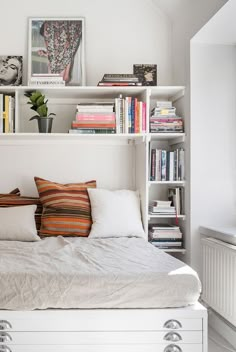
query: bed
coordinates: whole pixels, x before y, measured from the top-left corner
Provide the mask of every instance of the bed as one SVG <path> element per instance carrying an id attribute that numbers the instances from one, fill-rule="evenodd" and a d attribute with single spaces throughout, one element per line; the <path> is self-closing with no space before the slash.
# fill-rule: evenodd
<path id="1" fill-rule="evenodd" d="M 0 352 L 72 351 L 81 352 L 145 351 L 150 352 L 158 351 L 173 352 L 189 351 L 194 352 L 206 351 L 206 330 L 207 318 L 206 311 L 198 302 L 201 287 L 197 274 L 189 267 L 180 261 L 154 247 L 142 238 L 108 238 L 104 239 L 76 238 L 59 237 L 55 238 L 46 238 L 38 242 L 24 242 L 4 241 L 0 242 Z"/>

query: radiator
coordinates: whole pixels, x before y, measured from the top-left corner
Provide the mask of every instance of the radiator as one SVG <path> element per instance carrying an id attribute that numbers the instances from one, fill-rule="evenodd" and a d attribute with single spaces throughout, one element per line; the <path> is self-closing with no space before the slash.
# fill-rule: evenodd
<path id="1" fill-rule="evenodd" d="M 203 256 L 203 290 L 202 299 L 213 309 L 232 324 L 236 327 L 236 246 L 211 238 L 202 238 Z"/>

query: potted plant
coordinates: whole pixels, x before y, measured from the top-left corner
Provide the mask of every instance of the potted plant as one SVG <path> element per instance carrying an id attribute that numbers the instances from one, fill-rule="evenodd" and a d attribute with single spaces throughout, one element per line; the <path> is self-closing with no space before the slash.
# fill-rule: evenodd
<path id="1" fill-rule="evenodd" d="M 39 91 L 29 91 L 24 94 L 25 96 L 29 98 L 29 101 L 26 103 L 31 105 L 31 109 L 38 113 L 37 114 L 37 115 L 32 116 L 29 121 L 36 119 L 37 119 L 38 123 L 39 132 L 42 133 L 51 133 L 53 117 L 52 116 L 56 114 L 52 113 L 48 114 L 48 108 L 47 106 L 48 100 L 45 100 L 45 96 Z"/>

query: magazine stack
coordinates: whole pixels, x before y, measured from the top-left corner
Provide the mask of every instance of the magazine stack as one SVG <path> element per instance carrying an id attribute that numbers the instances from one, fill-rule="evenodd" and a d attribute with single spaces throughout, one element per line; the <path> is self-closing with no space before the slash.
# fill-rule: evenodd
<path id="1" fill-rule="evenodd" d="M 70 128 L 69 133 L 88 134 L 111 134 L 116 133 L 116 119 L 114 109 L 114 103 L 110 102 L 94 102 L 92 103 L 81 103 L 77 104 L 75 120 L 72 123 L 71 130 Z"/>
<path id="2" fill-rule="evenodd" d="M 164 201 L 159 200 L 155 200 L 155 201 L 150 202 L 149 207 L 149 214 L 152 215 L 176 215 L 176 209 L 174 205 L 172 204 L 172 200 Z"/>
<path id="3" fill-rule="evenodd" d="M 172 102 L 170 101 L 157 101 L 155 107 L 151 110 L 150 123 L 150 132 L 153 133 L 163 133 L 167 132 L 168 133 L 172 132 L 179 133 L 183 132 L 183 119 L 180 117 L 176 115 L 176 108 L 172 106 Z"/>
<path id="4" fill-rule="evenodd" d="M 179 227 L 174 225 L 168 224 L 160 224 L 156 223 L 158 224 L 151 224 L 149 228 L 149 242 L 160 249 L 173 249 L 182 248 L 183 244 L 182 238 L 182 234 Z"/>
<path id="5" fill-rule="evenodd" d="M 29 80 L 28 85 L 40 88 L 41 87 L 63 87 L 65 86 L 65 82 L 60 74 L 45 74 L 41 73 L 43 74 L 32 74 L 32 75 Z"/>
<path id="6" fill-rule="evenodd" d="M 107 87 L 114 86 L 138 86 L 142 85 L 140 81 L 139 83 L 139 77 L 133 74 L 104 74 L 104 75 L 101 81 L 98 82 L 98 86 L 103 86 Z"/>

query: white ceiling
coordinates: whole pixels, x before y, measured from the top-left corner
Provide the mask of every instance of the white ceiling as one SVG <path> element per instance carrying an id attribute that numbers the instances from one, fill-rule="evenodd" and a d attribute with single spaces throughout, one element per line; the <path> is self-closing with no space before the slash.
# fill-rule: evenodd
<path id="1" fill-rule="evenodd" d="M 191 6 L 192 8 L 201 6 L 204 13 L 204 9 L 211 3 L 211 7 L 215 7 L 216 11 L 228 1 L 229 0 L 153 0 L 154 3 L 159 7 L 173 20 L 182 12 L 188 11 L 188 10 Z"/>
<path id="2" fill-rule="evenodd" d="M 235 18 L 236 14 L 236 0 L 229 0 L 227 4 L 218 11 L 205 26 L 203 26 L 201 30 L 193 37 L 193 42 L 197 42 L 211 44 L 215 44 L 236 45 L 236 22 Z"/>

